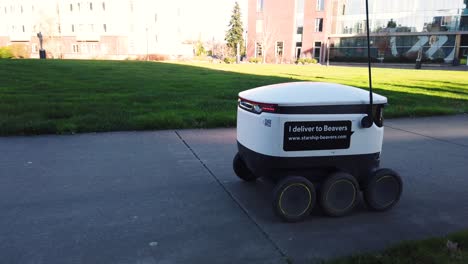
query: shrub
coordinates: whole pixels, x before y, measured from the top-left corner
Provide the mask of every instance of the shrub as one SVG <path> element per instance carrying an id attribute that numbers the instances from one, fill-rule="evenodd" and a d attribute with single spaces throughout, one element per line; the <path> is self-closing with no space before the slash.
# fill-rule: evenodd
<path id="1" fill-rule="evenodd" d="M 252 57 L 247 60 L 251 63 L 261 63 L 262 61 L 262 59 L 258 57 Z"/>
<path id="2" fill-rule="evenodd" d="M 27 45 L 23 44 L 12 44 L 10 47 L 13 58 L 30 58 L 30 53 L 29 48 Z"/>
<path id="3" fill-rule="evenodd" d="M 232 64 L 236 62 L 236 59 L 232 57 L 226 57 L 225 59 L 224 57 L 224 62 L 227 64 Z"/>
<path id="4" fill-rule="evenodd" d="M 440 63 L 438 64 L 442 63 L 446 63 L 445 62 L 444 58 L 436 58 L 431 61 L 434 63 Z"/>
<path id="5" fill-rule="evenodd" d="M 467 65 L 467 58 L 463 58 L 461 59 L 460 60 L 460 65 Z"/>
<path id="6" fill-rule="evenodd" d="M 316 64 L 318 61 L 316 59 L 312 58 L 299 58 L 298 60 L 297 58 L 296 64 Z"/>
<path id="7" fill-rule="evenodd" d="M 150 61 L 163 61 L 168 60 L 168 56 L 167 55 L 157 54 L 149 54 L 146 56 L 147 55 L 142 56 L 138 56 L 136 59 L 136 60 L 143 61 L 149 60 Z"/>
<path id="8" fill-rule="evenodd" d="M 13 58 L 13 53 L 12 55 L 11 48 L 9 47 L 0 47 L 0 59 L 8 59 Z"/>

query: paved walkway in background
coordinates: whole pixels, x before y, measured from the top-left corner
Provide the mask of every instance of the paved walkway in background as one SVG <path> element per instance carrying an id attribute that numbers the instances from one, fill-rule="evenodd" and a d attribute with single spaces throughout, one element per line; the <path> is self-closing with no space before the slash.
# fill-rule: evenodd
<path id="1" fill-rule="evenodd" d="M 423 63 L 420 70 L 438 70 L 461 71 L 468 71 L 468 65 L 453 66 L 450 64 L 433 64 Z M 410 69 L 415 69 L 415 63 L 372 63 L 372 67 L 377 68 L 389 68 Z M 340 66 L 361 67 L 368 67 L 367 63 L 345 62 L 330 62 L 330 66 Z M 324 62 L 323 65 L 327 65 Z"/>
<path id="2" fill-rule="evenodd" d="M 381 249 L 405 239 L 417 239 L 441 235 L 468 227 L 468 115 L 444 117 L 387 120 L 384 142 L 383 165 L 399 171 L 404 179 L 405 187 L 401 202 L 393 210 L 383 213 L 370 213 L 361 204 L 352 215 L 342 218 L 324 217 L 318 208 L 307 221 L 295 224 L 282 223 L 273 214 L 270 201 L 272 184 L 261 180 L 254 184 L 245 183 L 237 179 L 231 168 L 231 162 L 236 150 L 234 129 L 195 130 L 85 134 L 70 136 L 48 136 L 0 138 L 0 258 L 2 263 L 206 263 L 285 263 L 288 258 L 296 263 L 308 263 L 313 260 Z"/>

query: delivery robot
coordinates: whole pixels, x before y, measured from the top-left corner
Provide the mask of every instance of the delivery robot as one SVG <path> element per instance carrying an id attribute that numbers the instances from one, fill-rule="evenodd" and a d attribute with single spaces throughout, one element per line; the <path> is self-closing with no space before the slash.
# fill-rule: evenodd
<path id="1" fill-rule="evenodd" d="M 239 93 L 237 113 L 237 140 L 238 152 L 233 159 L 233 168 L 237 176 L 245 181 L 252 182 L 261 177 L 272 179 L 276 184 L 273 194 L 273 210 L 283 220 L 290 222 L 302 221 L 316 205 L 320 204 L 324 212 L 331 216 L 343 216 L 351 212 L 359 200 L 362 193 L 368 208 L 377 211 L 384 211 L 393 207 L 399 200 L 403 189 L 401 177 L 393 170 L 379 167 L 384 130 L 383 123 L 383 110 L 388 98 L 365 90 L 340 84 L 312 82 L 293 82 L 260 87 Z"/>

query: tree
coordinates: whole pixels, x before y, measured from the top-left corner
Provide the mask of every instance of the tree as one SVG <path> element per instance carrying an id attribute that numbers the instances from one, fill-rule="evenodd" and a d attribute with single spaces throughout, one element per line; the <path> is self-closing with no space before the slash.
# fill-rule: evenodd
<path id="1" fill-rule="evenodd" d="M 200 41 L 199 39 L 195 45 L 195 55 L 198 56 L 202 56 L 206 54 L 206 51 L 201 40 Z"/>
<path id="2" fill-rule="evenodd" d="M 262 59 L 263 63 L 275 61 L 277 63 L 283 63 L 283 55 L 281 54 L 278 59 L 275 53 L 275 47 L 276 43 L 275 41 L 277 38 L 278 33 L 278 29 L 273 26 L 271 22 L 271 17 L 265 16 L 261 23 L 260 32 L 257 33 L 257 43 L 261 45 L 262 53 Z"/>
<path id="3" fill-rule="evenodd" d="M 242 25 L 240 9 L 238 2 L 236 0 L 234 7 L 229 24 L 229 28 L 227 32 L 226 33 L 225 39 L 227 43 L 227 45 L 230 49 L 232 55 L 236 54 L 237 45 L 239 42 L 241 54 L 244 49 L 243 34 L 243 25 Z"/>
<path id="4" fill-rule="evenodd" d="M 388 20 L 387 27 L 388 28 L 396 28 L 397 26 L 396 22 L 392 19 L 389 21 Z"/>

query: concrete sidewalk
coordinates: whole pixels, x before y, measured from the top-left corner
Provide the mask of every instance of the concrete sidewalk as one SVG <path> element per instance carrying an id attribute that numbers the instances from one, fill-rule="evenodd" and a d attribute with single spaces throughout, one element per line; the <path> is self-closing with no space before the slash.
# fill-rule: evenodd
<path id="1" fill-rule="evenodd" d="M 468 227 L 468 115 L 444 117 L 387 120 L 382 165 L 399 171 L 404 178 L 405 188 L 400 204 L 391 211 L 383 213 L 370 213 L 361 204 L 354 214 L 343 218 L 326 218 L 318 208 L 307 221 L 295 224 L 283 224 L 273 214 L 271 207 L 271 182 L 259 180 L 255 185 L 242 182 L 233 174 L 231 163 L 236 150 L 234 129 L 197 130 L 87 134 L 71 136 L 48 136 L 0 138 L 0 259 L 6 263 L 270 263 L 285 263 L 287 259 L 299 263 L 381 249 L 405 239 L 417 239 L 441 235 Z"/>

